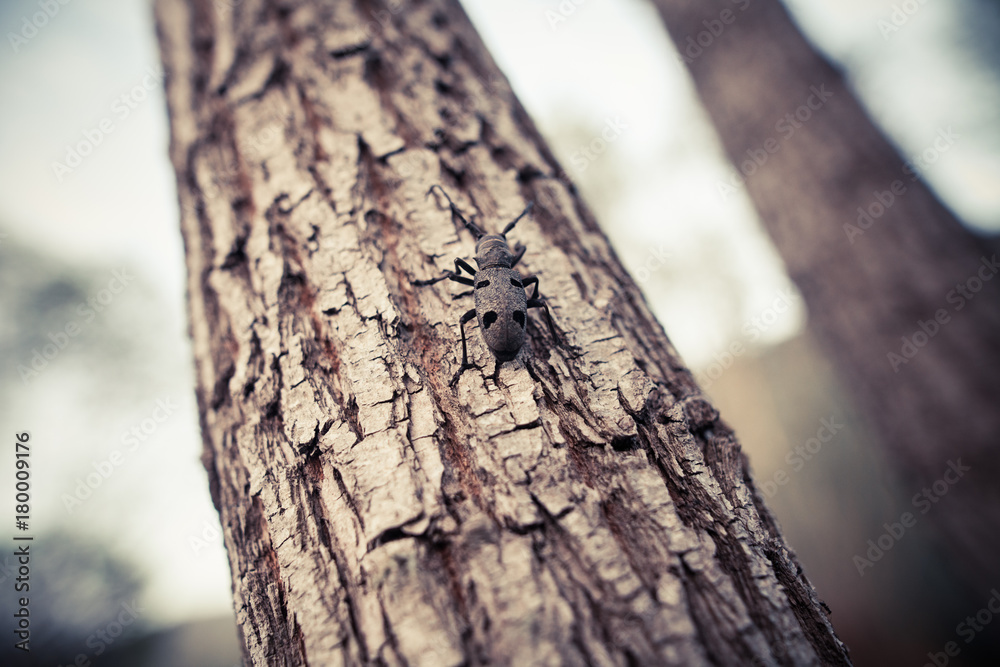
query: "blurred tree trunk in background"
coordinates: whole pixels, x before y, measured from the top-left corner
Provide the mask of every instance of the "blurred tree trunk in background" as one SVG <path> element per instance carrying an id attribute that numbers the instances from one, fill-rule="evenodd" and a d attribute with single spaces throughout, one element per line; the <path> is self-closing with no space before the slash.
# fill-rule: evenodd
<path id="1" fill-rule="evenodd" d="M 413 665 L 542 664 L 660 665 L 848 664 L 847 654 L 753 486 L 736 439 L 701 394 L 591 216 L 559 169 L 456 2 L 440 0 L 390 5 L 367 2 L 160 2 L 156 4 L 189 273 L 189 303 L 206 466 L 230 558 L 237 615 L 249 661 L 256 665 L 408 664 Z M 494 231 L 532 200 L 537 204 L 511 235 L 529 245 L 523 272 L 539 274 L 564 340 L 554 340 L 534 310 L 523 354 L 491 380 L 492 360 L 472 326 L 469 350 L 486 371 L 469 370 L 451 387 L 459 356 L 458 318 L 470 304 L 449 281 L 426 284 L 473 250 L 472 239 L 427 188 L 441 182 L 464 211 Z"/>
<path id="2" fill-rule="evenodd" d="M 1000 284 L 995 248 L 966 230 L 917 176 L 921 165 L 907 165 L 868 117 L 836 70 L 803 38 L 778 0 L 654 0 L 739 176 L 719 188 L 722 197 L 745 187 L 808 306 L 810 327 L 834 361 L 862 413 L 890 449 L 914 495 L 914 508 L 934 521 L 945 539 L 941 542 L 980 593 L 995 585 L 996 559 L 1000 549 L 1000 461 Z M 928 148 L 940 152 L 959 139 L 947 127 L 928 140 Z"/>

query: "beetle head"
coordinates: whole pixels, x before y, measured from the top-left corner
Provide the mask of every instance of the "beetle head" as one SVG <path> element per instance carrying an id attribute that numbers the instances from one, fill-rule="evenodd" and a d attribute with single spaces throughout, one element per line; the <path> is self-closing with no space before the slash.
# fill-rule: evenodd
<path id="1" fill-rule="evenodd" d="M 476 247 L 476 260 L 480 269 L 499 267 L 510 267 L 512 259 L 511 251 L 506 240 L 502 235 L 496 234 L 484 235 L 480 240 L 478 240 Z"/>

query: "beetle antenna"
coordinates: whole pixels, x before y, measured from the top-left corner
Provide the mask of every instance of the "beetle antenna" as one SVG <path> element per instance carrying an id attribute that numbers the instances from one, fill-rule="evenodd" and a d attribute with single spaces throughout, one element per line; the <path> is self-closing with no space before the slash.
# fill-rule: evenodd
<path id="1" fill-rule="evenodd" d="M 452 214 L 457 216 L 464 225 L 474 236 L 477 241 L 486 234 L 479 226 L 465 218 L 444 190 L 439 184 L 435 184 L 430 187 L 427 193 L 429 197 L 436 187 L 446 199 L 448 201 Z"/>
<path id="2" fill-rule="evenodd" d="M 506 233 L 510 231 L 522 217 L 523 217 L 533 208 L 534 202 L 530 201 L 522 213 L 505 227 L 501 233 L 502 237 L 506 238 Z"/>

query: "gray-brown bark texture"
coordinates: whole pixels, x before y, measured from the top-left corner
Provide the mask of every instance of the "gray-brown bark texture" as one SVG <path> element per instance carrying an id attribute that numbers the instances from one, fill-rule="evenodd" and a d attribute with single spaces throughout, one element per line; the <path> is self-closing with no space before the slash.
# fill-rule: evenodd
<path id="1" fill-rule="evenodd" d="M 256 665 L 554 665 L 847 664 L 847 653 L 752 484 L 736 439 L 699 391 L 591 216 L 565 179 L 455 0 L 387 5 L 362 1 L 213 3 L 162 0 L 156 5 L 189 270 L 189 301 L 206 463 L 230 558 L 237 615 L 249 661 Z M 493 363 L 476 328 L 469 326 L 470 356 L 484 369 L 467 371 L 450 387 L 460 359 L 458 317 L 472 304 L 450 280 L 424 285 L 473 252 L 472 237 L 427 189 L 440 182 L 460 207 L 494 233 L 533 199 L 535 208 L 510 235 L 529 246 L 520 270 L 538 275 L 560 336 L 554 340 L 538 311 L 530 311 L 527 344 L 492 380 Z"/>
<path id="2" fill-rule="evenodd" d="M 1000 547 L 1000 408 L 1000 289 L 996 246 L 972 236 L 917 177 L 921 163 L 906 164 L 863 111 L 841 76 L 805 41 L 778 0 L 653 0 L 691 72 L 699 94 L 732 161 L 745 176 L 734 187 L 745 187 L 807 304 L 811 329 L 831 356 L 861 410 L 895 456 L 911 494 L 929 490 L 935 501 L 929 512 L 957 566 L 980 591 L 996 584 L 996 562 Z M 928 137 L 928 148 L 938 152 L 963 139 L 944 127 L 938 136 Z M 968 471 L 938 501 L 943 477 L 957 480 L 948 463 L 959 461 Z M 698 35 L 712 27 L 721 34 L 698 44 Z"/>

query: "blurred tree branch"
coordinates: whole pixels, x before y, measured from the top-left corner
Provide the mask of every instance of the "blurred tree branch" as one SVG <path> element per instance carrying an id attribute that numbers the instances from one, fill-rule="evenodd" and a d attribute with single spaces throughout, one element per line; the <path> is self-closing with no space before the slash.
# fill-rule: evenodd
<path id="1" fill-rule="evenodd" d="M 779 0 L 653 0 L 694 80 L 698 92 L 738 173 L 719 189 L 721 197 L 745 188 L 807 303 L 810 327 L 836 364 L 858 407 L 885 443 L 913 492 L 935 497 L 928 513 L 944 538 L 941 543 L 978 591 L 995 585 L 996 555 L 1000 549 L 1000 464 L 1000 284 L 995 243 L 977 237 L 964 228 L 919 178 L 920 164 L 906 164 L 861 107 L 841 76 L 801 35 Z M 947 127 L 928 139 L 928 149 L 941 152 L 960 139 Z M 958 460 L 971 469 L 952 485 L 934 487 Z M 941 488 L 947 488 L 947 499 L 938 501 Z M 914 507 L 924 507 L 914 495 Z"/>

